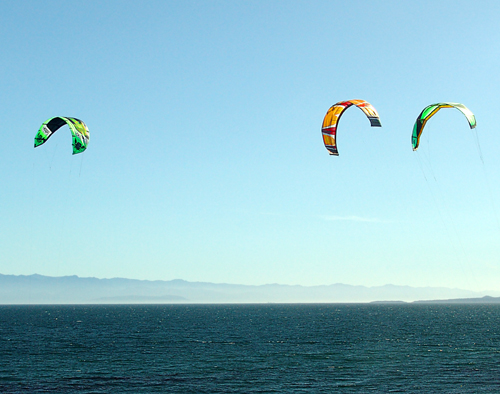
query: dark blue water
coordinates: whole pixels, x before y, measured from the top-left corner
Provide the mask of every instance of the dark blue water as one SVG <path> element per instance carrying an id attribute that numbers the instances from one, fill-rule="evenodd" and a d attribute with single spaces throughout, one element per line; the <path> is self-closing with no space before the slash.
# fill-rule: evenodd
<path id="1" fill-rule="evenodd" d="M 500 392 L 500 305 L 275 305 L 138 305 L 116 306 L 0 306 L 0 393 L 327 393 L 403 392 L 408 393 L 459 393 Z"/>

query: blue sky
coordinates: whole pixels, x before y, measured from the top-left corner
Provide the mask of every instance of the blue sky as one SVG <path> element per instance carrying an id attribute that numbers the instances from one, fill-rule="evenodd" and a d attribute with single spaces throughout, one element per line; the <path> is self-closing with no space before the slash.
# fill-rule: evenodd
<path id="1" fill-rule="evenodd" d="M 500 291 L 500 203 L 497 96 L 500 89 L 500 4 L 496 1 L 422 1 L 409 3 L 397 1 L 145 1 L 4 1 L 0 3 L 0 106 L 0 176 L 3 186 L 0 195 L 0 273 L 85 276 L 259 284 L 274 283 L 312 285 L 326 284 L 440 286 Z M 321 122 L 328 108 L 337 101 L 364 98 L 379 111 L 383 128 L 371 128 L 362 112 L 353 107 L 343 115 L 338 132 L 339 157 L 329 157 L 321 139 Z M 72 157 L 69 129 L 60 129 L 45 145 L 33 150 L 33 137 L 43 121 L 57 115 L 82 118 L 92 132 L 88 151 Z M 442 110 L 427 124 L 418 153 L 411 150 L 411 131 L 416 117 L 426 105 L 444 101 L 462 102 L 477 115 L 477 133 L 470 130 L 464 116 L 456 110 Z"/>

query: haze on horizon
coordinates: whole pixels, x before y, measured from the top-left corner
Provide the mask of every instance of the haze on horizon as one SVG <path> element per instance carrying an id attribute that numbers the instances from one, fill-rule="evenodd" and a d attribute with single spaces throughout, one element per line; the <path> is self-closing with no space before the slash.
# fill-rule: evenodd
<path id="1" fill-rule="evenodd" d="M 497 153 L 500 46 L 500 4 L 495 1 L 417 2 L 409 4 L 392 0 L 384 2 L 280 1 L 266 2 L 240 1 L 72 1 L 50 0 L 40 3 L 22 0 L 1 2 L 0 123 L 2 142 L 0 146 L 0 217 L 0 273 L 8 275 L 42 275 L 191 281 L 256 285 L 272 283 L 309 286 L 339 283 L 372 287 L 387 284 L 500 291 L 500 158 Z M 328 108 L 337 101 L 360 98 L 369 101 L 379 112 L 382 128 L 372 128 L 362 112 L 352 107 L 342 116 L 338 133 L 339 157 L 329 157 L 321 138 L 321 123 Z M 33 149 L 33 139 L 42 122 L 53 116 L 73 116 L 84 120 L 90 131 L 88 151 L 72 157 L 70 131 L 63 127 L 44 145 Z M 462 102 L 476 115 L 477 128 L 472 132 L 461 112 L 443 109 L 427 123 L 418 152 L 411 150 L 411 131 L 416 118 L 425 105 L 443 101 Z"/>

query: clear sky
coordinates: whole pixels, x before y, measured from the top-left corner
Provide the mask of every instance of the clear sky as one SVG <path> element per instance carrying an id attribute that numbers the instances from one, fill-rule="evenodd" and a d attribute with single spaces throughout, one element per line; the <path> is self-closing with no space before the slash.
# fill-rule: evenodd
<path id="1" fill-rule="evenodd" d="M 500 175 L 498 101 L 500 89 L 500 1 L 487 1 L 155 1 L 4 1 L 0 2 L 0 180 L 0 273 L 85 276 L 259 284 L 273 283 L 311 285 L 339 283 L 373 286 L 385 284 L 458 287 L 475 290 L 500 290 Z M 321 137 L 321 122 L 328 108 L 339 100 L 366 99 L 379 111 L 383 128 L 371 128 L 362 112 L 352 107 L 343 116 L 338 130 L 339 157 L 329 156 Z M 60 115 L 84 119 L 92 135 L 85 153 L 72 156 L 70 130 L 62 127 L 44 146 L 33 149 L 33 139 L 43 120 Z M 464 116 L 457 110 L 443 109 L 427 124 L 418 153 L 411 150 L 411 133 L 416 117 L 426 105 L 444 101 L 461 102 L 475 112 L 478 134 L 470 130 Z"/>

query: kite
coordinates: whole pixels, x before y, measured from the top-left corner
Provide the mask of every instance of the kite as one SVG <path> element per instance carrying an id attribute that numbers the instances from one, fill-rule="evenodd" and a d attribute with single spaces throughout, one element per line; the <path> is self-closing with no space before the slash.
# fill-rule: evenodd
<path id="1" fill-rule="evenodd" d="M 420 114 L 417 119 L 414 126 L 412 134 L 412 143 L 413 151 L 417 150 L 419 145 L 420 137 L 425 126 L 428 120 L 434 115 L 442 108 L 455 108 L 459 110 L 464 114 L 468 121 L 471 129 L 476 128 L 476 120 L 474 115 L 465 105 L 458 103 L 454 103 L 446 102 L 444 103 L 438 103 L 427 106 Z"/>
<path id="2" fill-rule="evenodd" d="M 323 121 L 322 130 L 323 139 L 326 149 L 328 150 L 330 155 L 338 156 L 336 140 L 336 134 L 338 125 L 340 118 L 346 109 L 353 105 L 355 105 L 363 111 L 368 118 L 371 124 L 371 127 L 381 127 L 381 123 L 377 112 L 371 104 L 363 100 L 350 100 L 336 103 L 336 104 L 329 108 Z"/>
<path id="3" fill-rule="evenodd" d="M 77 154 L 83 152 L 87 147 L 90 135 L 87 127 L 84 122 L 76 118 L 70 117 L 54 117 L 49 119 L 42 124 L 35 137 L 34 144 L 35 148 L 45 143 L 50 137 L 53 134 L 61 127 L 67 124 L 71 130 L 72 136 L 73 154 Z"/>

